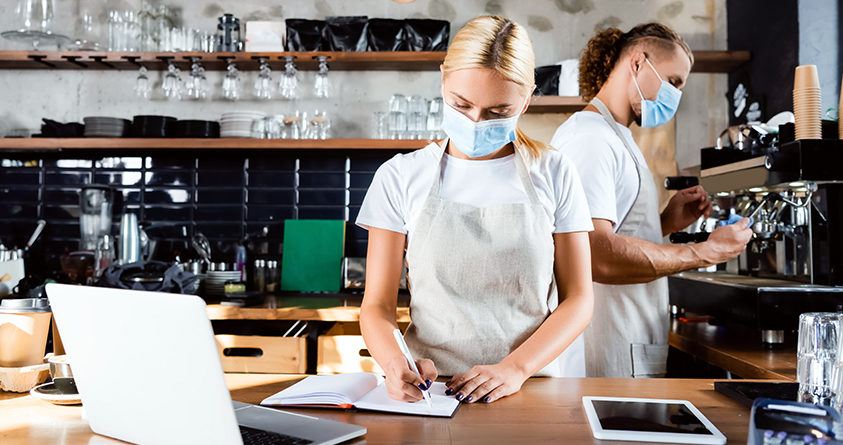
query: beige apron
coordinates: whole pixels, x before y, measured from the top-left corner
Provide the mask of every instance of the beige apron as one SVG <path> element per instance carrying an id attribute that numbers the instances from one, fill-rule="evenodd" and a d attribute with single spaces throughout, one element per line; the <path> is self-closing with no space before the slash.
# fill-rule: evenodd
<path id="1" fill-rule="evenodd" d="M 432 359 L 440 375 L 454 375 L 468 371 L 472 366 L 498 363 L 534 333 L 559 302 L 554 278 L 554 259 L 553 226 L 540 203 L 523 158 L 516 149 L 515 165 L 529 202 L 495 205 L 482 208 L 440 199 L 440 192 L 445 151 L 443 147 L 434 180 L 409 241 L 407 253 L 408 276 L 411 295 L 410 309 L 412 322 L 405 336 L 414 357 Z M 584 353 L 580 340 L 535 375 L 561 376 L 567 373 L 584 374 Z M 569 362 L 564 368 L 559 365 L 563 359 Z"/>
<path id="2" fill-rule="evenodd" d="M 666 277 L 648 283 L 625 285 L 610 285 L 594 283 L 595 304 L 592 322 L 585 332 L 586 364 L 588 377 L 657 377 L 665 375 L 668 346 L 668 290 Z M 660 245 L 663 239 L 658 206 L 658 195 L 652 174 L 646 166 L 640 163 L 632 148 L 607 108 L 598 98 L 591 101 L 623 143 L 635 164 L 639 180 L 639 189 L 631 209 L 618 226 L 616 234 L 643 239 Z"/>

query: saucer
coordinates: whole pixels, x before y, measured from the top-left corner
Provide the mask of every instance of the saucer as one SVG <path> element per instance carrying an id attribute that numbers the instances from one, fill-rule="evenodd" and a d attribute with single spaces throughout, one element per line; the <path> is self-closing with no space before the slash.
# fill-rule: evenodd
<path id="1" fill-rule="evenodd" d="M 30 391 L 30 395 L 36 398 L 58 405 L 77 405 L 82 403 L 81 398 L 79 394 L 64 394 L 58 391 L 53 382 L 49 382 L 35 387 Z"/>

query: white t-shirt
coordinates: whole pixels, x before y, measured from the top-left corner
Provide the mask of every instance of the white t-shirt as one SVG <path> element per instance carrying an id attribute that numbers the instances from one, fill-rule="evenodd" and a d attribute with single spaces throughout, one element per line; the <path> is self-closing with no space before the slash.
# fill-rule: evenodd
<path id="1" fill-rule="evenodd" d="M 580 175 L 592 218 L 609 220 L 613 223 L 615 232 L 619 227 L 619 222 L 623 220 L 633 205 L 639 189 L 639 180 L 635 164 L 623 142 L 599 113 L 588 111 L 581 111 L 574 114 L 557 129 L 550 144 L 568 157 L 575 165 Z M 623 125 L 618 125 L 621 132 L 632 148 L 639 163 L 643 166 L 647 165 L 642 153 L 632 137 L 631 131 Z"/>
<path id="2" fill-rule="evenodd" d="M 363 201 L 356 223 L 363 228 L 375 227 L 406 234 L 411 238 L 418 215 L 430 191 L 440 159 L 441 147 L 433 143 L 424 148 L 405 154 L 398 154 L 379 167 Z M 446 155 L 443 164 L 441 198 L 449 201 L 484 207 L 500 204 L 529 202 L 517 173 L 514 154 L 502 158 L 487 160 L 473 160 L 461 159 Z M 556 150 L 549 150 L 538 160 L 528 161 L 530 177 L 535 187 L 539 200 L 554 228 L 554 233 L 563 233 L 593 230 L 586 200 L 577 172 L 566 156 Z"/>

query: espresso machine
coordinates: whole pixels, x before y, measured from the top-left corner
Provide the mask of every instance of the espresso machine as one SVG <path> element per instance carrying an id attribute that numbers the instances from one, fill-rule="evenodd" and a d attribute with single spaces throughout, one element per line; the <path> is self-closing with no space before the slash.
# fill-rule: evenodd
<path id="1" fill-rule="evenodd" d="M 814 139 L 781 143 L 773 139 L 768 145 L 754 141 L 752 146 L 702 148 L 700 183 L 712 197 L 714 212 L 709 220 L 698 223 L 689 233 L 674 234 L 671 240 L 702 241 L 719 221 L 751 216 L 753 235 L 744 252 L 730 262 L 702 271 L 691 271 L 669 277 L 671 309 L 675 312 L 686 311 L 713 316 L 713 323 L 749 326 L 758 331 L 760 341 L 769 346 L 792 342 L 800 313 L 818 311 L 843 311 L 843 139 Z"/>

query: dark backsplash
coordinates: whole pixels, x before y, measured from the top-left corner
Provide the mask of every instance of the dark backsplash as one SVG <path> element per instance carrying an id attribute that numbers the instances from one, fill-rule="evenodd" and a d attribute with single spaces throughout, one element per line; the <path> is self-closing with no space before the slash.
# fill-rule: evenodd
<path id="1" fill-rule="evenodd" d="M 198 231 L 204 233 L 221 254 L 217 261 L 232 261 L 234 245 L 248 235 L 252 241 L 252 254 L 278 257 L 284 219 L 342 219 L 347 221 L 346 256 L 365 256 L 367 232 L 353 225 L 366 191 L 377 168 L 396 153 L 391 151 L 237 150 L 179 151 L 121 150 L 122 157 L 103 156 L 103 151 L 87 153 L 83 152 L 24 154 L 10 153 L 0 154 L 0 238 L 8 246 L 22 247 L 34 228 L 38 219 L 46 219 L 47 225 L 35 250 L 55 267 L 57 256 L 77 249 L 79 240 L 78 204 L 80 187 L 87 184 L 109 184 L 118 196 L 114 212 L 113 235 L 118 233 L 120 216 L 123 211 L 137 213 L 139 219 L 157 227 L 183 225 L 191 236 Z M 187 238 L 179 235 L 179 231 L 165 229 L 161 242 L 183 247 L 186 257 L 192 256 Z M 269 236 L 260 237 L 267 227 Z"/>

